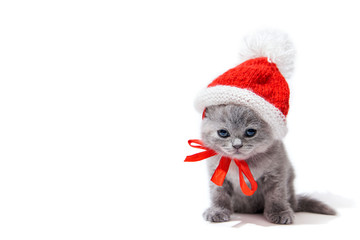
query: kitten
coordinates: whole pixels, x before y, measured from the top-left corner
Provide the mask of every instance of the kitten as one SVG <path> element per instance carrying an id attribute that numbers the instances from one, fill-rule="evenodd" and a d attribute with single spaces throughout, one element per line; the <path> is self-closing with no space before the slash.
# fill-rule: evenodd
<path id="1" fill-rule="evenodd" d="M 270 222 L 280 224 L 291 224 L 294 220 L 294 212 L 304 211 L 309 212 L 331 215 L 336 215 L 334 210 L 320 201 L 303 196 L 295 195 L 293 181 L 295 176 L 293 168 L 288 158 L 283 144 L 281 140 L 275 140 L 269 125 L 256 113 L 251 109 L 247 107 L 239 105 L 220 105 L 207 107 L 201 129 L 202 140 L 205 146 L 216 151 L 218 155 L 208 159 L 208 168 L 210 176 L 212 175 L 219 162 L 221 155 L 238 159 L 246 160 L 253 175 L 258 184 L 258 190 L 251 196 L 244 196 L 239 185 L 239 172 L 233 160 L 222 187 L 210 183 L 211 206 L 203 213 L 205 220 L 212 222 L 221 222 L 230 220 L 230 216 L 233 212 L 244 213 L 264 213 L 265 218 Z"/>

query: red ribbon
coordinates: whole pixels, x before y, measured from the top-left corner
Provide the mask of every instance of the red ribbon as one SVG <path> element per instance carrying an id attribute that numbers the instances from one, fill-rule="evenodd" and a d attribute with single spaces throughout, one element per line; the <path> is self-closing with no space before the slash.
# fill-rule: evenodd
<path id="1" fill-rule="evenodd" d="M 253 177 L 248 165 L 245 160 L 234 159 L 235 164 L 238 166 L 239 172 L 240 187 L 245 195 L 250 196 L 254 194 L 257 189 L 257 184 Z M 186 157 L 185 162 L 193 162 L 200 161 L 213 156 L 217 155 L 217 152 L 204 146 L 201 140 L 189 140 L 188 142 L 191 147 L 197 148 L 205 150 L 205 151 L 191 155 Z M 229 168 L 232 159 L 228 157 L 222 156 L 218 166 L 214 172 L 211 179 L 212 182 L 219 186 L 222 186 Z M 249 181 L 251 186 L 251 190 L 247 185 L 244 179 L 243 173 Z"/>

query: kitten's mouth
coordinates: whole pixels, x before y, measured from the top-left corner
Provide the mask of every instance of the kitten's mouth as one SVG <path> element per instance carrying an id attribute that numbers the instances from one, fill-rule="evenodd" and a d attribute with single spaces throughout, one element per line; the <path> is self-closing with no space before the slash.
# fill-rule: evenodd
<path id="1" fill-rule="evenodd" d="M 246 156 L 246 155 L 242 153 L 238 152 L 233 154 L 234 158 L 239 158 L 239 159 L 247 157 Z"/>
<path id="2" fill-rule="evenodd" d="M 221 152 L 226 156 L 231 158 L 242 159 L 246 159 L 248 158 L 251 151 L 250 151 L 247 149 L 239 148 L 241 149 L 233 149 L 235 148 L 230 149 L 226 149 L 222 148 L 220 152 Z"/>
<path id="3" fill-rule="evenodd" d="M 246 154 L 238 150 L 236 150 L 232 152 L 225 154 L 232 158 L 241 159 L 245 159 L 247 157 Z"/>
<path id="4" fill-rule="evenodd" d="M 244 153 L 244 151 L 240 149 L 238 149 L 234 150 L 231 154 L 230 153 L 231 157 L 238 159 L 245 159 L 249 157 L 249 153 L 250 153 L 249 151 L 245 151 Z"/>

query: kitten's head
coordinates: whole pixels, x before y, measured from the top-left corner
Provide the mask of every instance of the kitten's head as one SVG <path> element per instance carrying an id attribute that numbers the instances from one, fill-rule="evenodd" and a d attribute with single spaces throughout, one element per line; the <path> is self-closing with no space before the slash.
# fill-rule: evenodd
<path id="1" fill-rule="evenodd" d="M 274 140 L 270 126 L 252 110 L 247 107 L 239 105 L 219 105 L 207 107 L 201 129 L 202 140 L 206 146 L 214 150 L 220 154 L 233 158 L 240 159 L 246 159 L 258 153 L 265 152 Z"/>

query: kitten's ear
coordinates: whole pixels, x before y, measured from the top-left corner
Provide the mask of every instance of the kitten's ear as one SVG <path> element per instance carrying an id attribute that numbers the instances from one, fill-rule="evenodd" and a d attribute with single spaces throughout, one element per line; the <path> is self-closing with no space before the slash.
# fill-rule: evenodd
<path id="1" fill-rule="evenodd" d="M 208 108 L 205 108 L 202 115 L 202 119 L 209 117 L 208 116 Z"/>
<path id="2" fill-rule="evenodd" d="M 207 119 L 212 119 L 212 118 L 214 114 L 214 106 L 209 106 L 205 108 L 202 115 L 202 119 L 209 118 Z"/>

